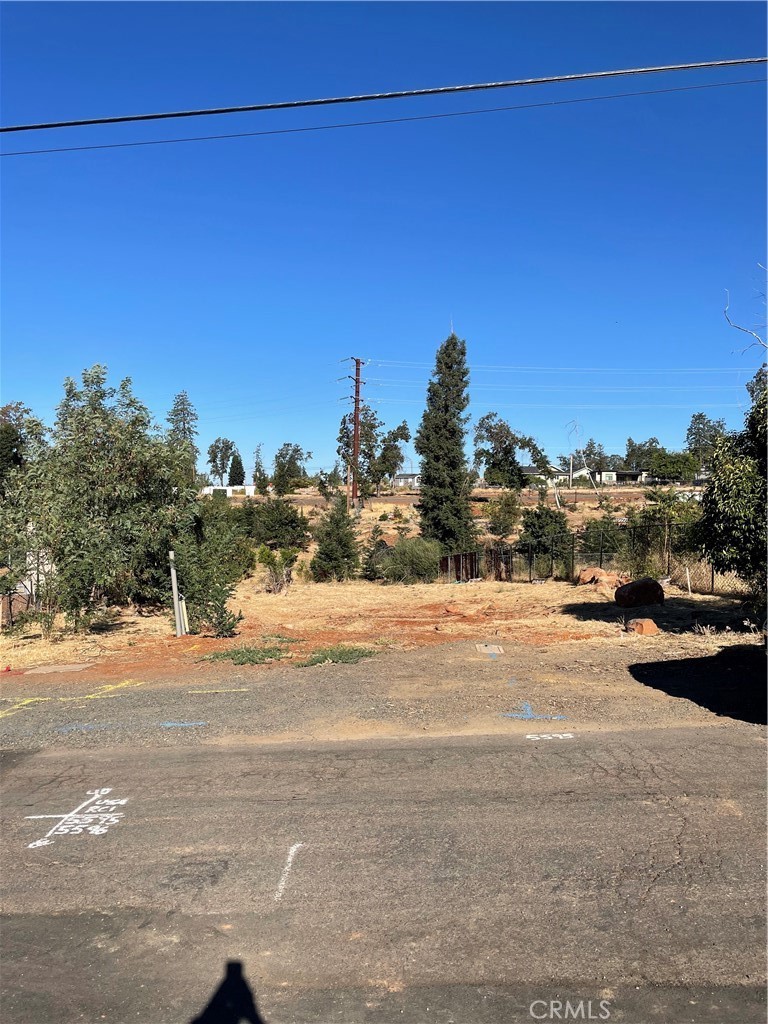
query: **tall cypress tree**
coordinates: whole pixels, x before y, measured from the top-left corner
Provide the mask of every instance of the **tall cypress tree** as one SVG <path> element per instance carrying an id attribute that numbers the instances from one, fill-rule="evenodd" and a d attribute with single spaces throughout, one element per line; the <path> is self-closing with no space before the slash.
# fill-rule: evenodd
<path id="1" fill-rule="evenodd" d="M 418 507 L 421 514 L 421 531 L 424 538 L 437 540 L 448 554 L 469 551 L 475 543 L 475 532 L 469 505 L 469 473 L 464 447 L 468 417 L 463 414 L 469 403 L 468 388 L 469 373 L 466 363 L 466 343 L 452 333 L 438 349 L 434 373 L 427 390 L 427 403 L 415 441 L 416 452 L 421 456 L 421 500 Z"/>
<path id="2" fill-rule="evenodd" d="M 239 451 L 235 449 L 229 468 L 228 486 L 242 486 L 245 481 L 245 471 Z"/>

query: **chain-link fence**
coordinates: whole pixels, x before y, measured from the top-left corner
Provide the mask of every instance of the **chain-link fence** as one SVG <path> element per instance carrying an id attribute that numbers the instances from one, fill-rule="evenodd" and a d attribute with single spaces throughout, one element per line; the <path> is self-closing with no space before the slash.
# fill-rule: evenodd
<path id="1" fill-rule="evenodd" d="M 534 582 L 552 579 L 575 581 L 582 569 L 597 568 L 627 574 L 633 578 L 648 576 L 659 579 L 668 579 L 674 585 L 691 592 L 729 596 L 746 596 L 749 592 L 748 586 L 735 573 L 718 573 L 700 551 L 690 527 L 673 525 L 654 527 L 627 527 L 607 532 L 591 530 L 581 535 L 573 533 L 553 535 L 530 543 L 500 544 L 445 557 L 440 562 L 440 579 L 445 582 L 461 582 L 481 578 L 512 582 Z"/>

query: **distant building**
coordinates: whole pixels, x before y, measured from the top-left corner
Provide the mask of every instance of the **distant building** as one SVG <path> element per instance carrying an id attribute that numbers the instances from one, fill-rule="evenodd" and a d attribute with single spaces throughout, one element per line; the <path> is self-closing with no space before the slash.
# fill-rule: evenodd
<path id="1" fill-rule="evenodd" d="M 394 476 L 394 486 L 398 489 L 402 489 L 419 490 L 421 483 L 421 473 L 399 473 Z"/>

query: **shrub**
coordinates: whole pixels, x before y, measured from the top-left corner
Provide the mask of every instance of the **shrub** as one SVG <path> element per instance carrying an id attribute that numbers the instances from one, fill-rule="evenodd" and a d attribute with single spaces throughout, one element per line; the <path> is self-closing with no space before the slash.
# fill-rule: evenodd
<path id="1" fill-rule="evenodd" d="M 419 582 L 433 582 L 438 578 L 441 549 L 439 542 L 418 537 L 414 538 L 401 538 L 390 551 L 381 571 L 384 579 L 391 583 L 413 584 Z"/>
<path id="2" fill-rule="evenodd" d="M 310 564 L 313 579 L 318 582 L 333 580 L 346 580 L 355 575 L 359 565 L 358 544 L 355 535 L 352 521 L 347 511 L 345 497 L 339 496 L 334 502 L 329 512 L 317 527 L 315 533 L 318 544 L 318 549 Z"/>
<path id="3" fill-rule="evenodd" d="M 265 545 L 272 550 L 294 548 L 303 550 L 307 547 L 309 535 L 307 520 L 301 512 L 287 501 L 278 498 L 260 502 L 247 499 L 238 511 L 241 531 L 258 545 Z"/>
<path id="4" fill-rule="evenodd" d="M 324 664 L 356 664 L 365 658 L 374 656 L 376 652 L 368 648 L 357 646 L 336 645 L 331 647 L 319 649 L 303 661 L 296 663 L 297 667 L 307 667 Z"/>
<path id="5" fill-rule="evenodd" d="M 257 562 L 265 568 L 267 577 L 267 591 L 271 593 L 279 593 L 287 589 L 292 580 L 292 571 L 299 553 L 297 549 L 293 548 L 282 549 L 276 552 L 273 551 L 265 545 L 262 545 L 257 554 Z"/>
<path id="6" fill-rule="evenodd" d="M 488 503 L 488 529 L 490 534 L 501 539 L 508 537 L 515 530 L 520 514 L 520 503 L 518 493 L 514 491 L 507 491 L 496 500 Z"/>
<path id="7" fill-rule="evenodd" d="M 234 586 L 212 580 L 203 594 L 187 601 L 187 609 L 190 629 L 191 633 L 206 633 L 218 638 L 232 637 L 237 634 L 237 626 L 243 618 L 241 611 L 235 614 L 228 609 L 227 603 L 234 591 Z"/>
<path id="8" fill-rule="evenodd" d="M 214 662 L 226 660 L 230 660 L 236 665 L 255 665 L 264 664 L 270 661 L 279 660 L 285 656 L 285 649 L 276 646 L 254 647 L 244 646 L 224 651 L 215 652 L 202 660 Z"/>

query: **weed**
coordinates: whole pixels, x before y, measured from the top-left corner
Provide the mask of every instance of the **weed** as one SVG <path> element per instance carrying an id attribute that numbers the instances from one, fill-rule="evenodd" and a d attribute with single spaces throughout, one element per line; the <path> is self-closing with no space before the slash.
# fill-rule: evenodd
<path id="1" fill-rule="evenodd" d="M 289 637 L 278 634 L 266 634 L 261 636 L 261 640 L 266 643 L 272 642 L 273 643 L 282 643 L 303 642 L 304 638 L 294 637 Z"/>
<path id="2" fill-rule="evenodd" d="M 257 665 L 281 659 L 287 655 L 284 648 L 275 646 L 255 647 L 244 646 L 232 648 L 228 650 L 215 652 L 201 660 L 212 662 L 230 660 L 236 665 Z"/>
<path id="3" fill-rule="evenodd" d="M 376 652 L 368 648 L 356 646 L 335 645 L 330 647 L 318 649 L 305 660 L 296 663 L 297 667 L 306 667 L 324 664 L 356 664 L 365 658 L 374 656 Z"/>

